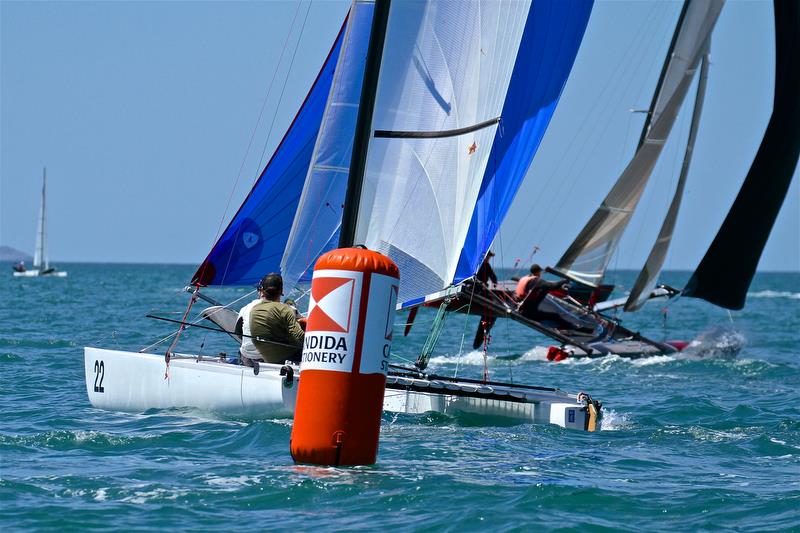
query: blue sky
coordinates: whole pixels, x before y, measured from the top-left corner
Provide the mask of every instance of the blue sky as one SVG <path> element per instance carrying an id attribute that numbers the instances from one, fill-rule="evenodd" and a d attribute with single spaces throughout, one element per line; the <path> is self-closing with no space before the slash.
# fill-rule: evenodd
<path id="1" fill-rule="evenodd" d="M 345 0 L 311 2 L 0 2 L 1 75 L 0 86 L 0 242 L 32 253 L 42 167 L 47 164 L 50 258 L 63 261 L 163 262 L 199 263 L 208 252 L 226 211 L 230 218 L 291 120 L 326 55 L 349 5 Z M 535 162 L 536 178 L 523 185 L 494 248 L 502 265 L 527 258 L 533 245 L 540 246 L 536 261 L 553 264 L 627 163 L 638 138 L 643 116 L 629 110 L 647 107 L 680 6 L 677 2 L 617 2 L 597 2 L 585 39 L 559 107 Z M 721 222 L 748 169 L 771 112 L 774 56 L 771 2 L 727 2 L 712 41 L 712 63 L 705 109 L 687 190 L 667 268 L 690 269 L 698 262 Z M 682 115 L 612 267 L 635 267 L 644 261 L 670 199 L 689 119 Z M 764 270 L 800 270 L 800 194 L 797 173 L 761 262 Z"/>

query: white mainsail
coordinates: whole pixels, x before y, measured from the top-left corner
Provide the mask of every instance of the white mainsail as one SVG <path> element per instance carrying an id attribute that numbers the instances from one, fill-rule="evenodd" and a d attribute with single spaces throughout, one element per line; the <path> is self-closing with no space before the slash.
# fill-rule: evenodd
<path id="1" fill-rule="evenodd" d="M 531 3 L 489 0 L 467 3 L 456 1 L 393 2 L 390 10 L 376 99 L 362 192 L 358 212 L 355 242 L 386 254 L 398 264 L 403 275 L 399 298 L 403 301 L 440 290 L 452 282 L 487 163 Z"/>
<path id="2" fill-rule="evenodd" d="M 556 265 L 556 270 L 568 276 L 592 285 L 599 284 L 603 279 L 606 269 L 642 194 L 674 123 L 723 5 L 724 0 L 687 0 L 653 104 L 650 110 L 651 116 L 636 153 L 600 206 Z"/>

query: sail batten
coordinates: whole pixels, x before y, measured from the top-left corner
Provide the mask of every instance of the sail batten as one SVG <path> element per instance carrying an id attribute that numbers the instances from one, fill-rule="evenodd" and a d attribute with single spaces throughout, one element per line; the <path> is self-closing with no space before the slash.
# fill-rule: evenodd
<path id="1" fill-rule="evenodd" d="M 477 124 L 456 129 L 439 131 L 399 131 L 377 130 L 373 133 L 375 138 L 440 138 L 451 137 L 461 135 L 482 129 L 497 124 L 501 121 L 501 117 L 496 117 Z"/>
<path id="2" fill-rule="evenodd" d="M 555 270 L 568 273 L 582 280 L 600 282 L 636 207 L 668 137 L 687 92 L 700 59 L 723 5 L 724 0 L 686 0 L 651 106 L 649 110 L 637 151 L 604 200 L 601 207 L 593 215 L 556 265 Z"/>
<path id="3" fill-rule="evenodd" d="M 684 296 L 701 298 L 728 309 L 740 309 L 744 306 L 746 295 L 765 245 L 797 169 L 800 150 L 800 68 L 800 2 L 775 0 L 774 5 L 775 29 L 775 87 L 772 113 L 761 143 L 743 184 L 717 235 L 683 291 Z"/>

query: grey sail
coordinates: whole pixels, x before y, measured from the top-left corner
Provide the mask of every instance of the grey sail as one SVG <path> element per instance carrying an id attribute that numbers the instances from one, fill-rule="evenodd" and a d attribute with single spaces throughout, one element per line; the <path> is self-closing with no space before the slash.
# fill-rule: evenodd
<path id="1" fill-rule="evenodd" d="M 43 179 L 39 217 L 36 238 L 36 245 L 34 255 L 33 266 L 38 269 L 46 271 L 49 267 L 49 263 L 46 251 L 46 168 L 43 169 Z"/>
<path id="2" fill-rule="evenodd" d="M 658 236 L 645 264 L 638 277 L 624 306 L 624 311 L 636 311 L 644 305 L 655 286 L 671 242 L 684 191 L 686 179 L 691 162 L 705 95 L 708 73 L 708 47 L 702 59 L 701 64 L 696 96 L 686 149 L 676 189 Z"/>
<path id="3" fill-rule="evenodd" d="M 569 277 L 591 285 L 601 283 L 610 260 L 639 201 L 684 100 L 722 7 L 725 0 L 687 0 L 682 11 L 648 115 L 637 151 L 604 200 L 556 265 L 556 270 Z"/>

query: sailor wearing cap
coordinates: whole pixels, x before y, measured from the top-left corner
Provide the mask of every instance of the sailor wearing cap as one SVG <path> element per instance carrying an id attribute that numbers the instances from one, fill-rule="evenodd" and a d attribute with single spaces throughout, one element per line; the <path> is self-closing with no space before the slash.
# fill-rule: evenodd
<path id="1" fill-rule="evenodd" d="M 237 322 L 237 331 L 241 328 L 242 342 L 240 351 L 244 365 L 253 366 L 253 361 L 264 361 L 270 363 L 282 363 L 288 360 L 299 360 L 304 336 L 303 325 L 304 319 L 298 319 L 293 308 L 279 301 L 284 288 L 282 278 L 279 273 L 270 273 L 263 277 L 257 286 L 260 297 L 241 309 Z"/>

